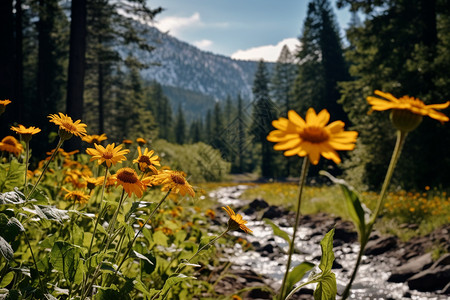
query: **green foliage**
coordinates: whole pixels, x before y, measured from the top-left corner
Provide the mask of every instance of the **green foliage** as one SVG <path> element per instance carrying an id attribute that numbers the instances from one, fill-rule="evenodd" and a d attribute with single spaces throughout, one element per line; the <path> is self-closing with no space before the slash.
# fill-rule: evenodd
<path id="1" fill-rule="evenodd" d="M 8 163 L 4 163 L 0 164 L 0 192 L 9 191 L 14 189 L 14 187 L 21 186 L 24 184 L 24 179 L 25 167 L 22 163 L 21 165 L 15 158 Z"/>
<path id="2" fill-rule="evenodd" d="M 289 244 L 291 243 L 291 239 L 289 235 L 289 234 L 282 230 L 274 223 L 270 220 L 266 218 L 265 217 L 264 222 L 267 224 L 271 226 L 274 233 L 274 235 L 278 236 L 282 238 Z"/>
<path id="3" fill-rule="evenodd" d="M 153 147 L 158 155 L 163 159 L 164 164 L 168 164 L 175 170 L 182 170 L 187 174 L 190 181 L 194 182 L 217 181 L 221 181 L 229 174 L 230 164 L 222 159 L 220 151 L 212 148 L 212 147 L 203 143 L 180 145 L 172 144 L 163 140 L 158 140 L 153 143 Z"/>
<path id="4" fill-rule="evenodd" d="M 314 264 L 307 262 L 302 262 L 291 270 L 290 271 L 287 278 L 286 283 L 286 293 L 288 294 L 294 289 L 294 285 L 304 277 L 307 272 L 314 268 Z"/>
<path id="5" fill-rule="evenodd" d="M 69 243 L 62 241 L 57 241 L 53 246 L 50 253 L 50 261 L 53 267 L 58 271 L 62 273 L 64 277 L 69 283 L 73 283 L 78 284 L 83 280 L 83 263 L 80 257 L 81 249 Z"/>

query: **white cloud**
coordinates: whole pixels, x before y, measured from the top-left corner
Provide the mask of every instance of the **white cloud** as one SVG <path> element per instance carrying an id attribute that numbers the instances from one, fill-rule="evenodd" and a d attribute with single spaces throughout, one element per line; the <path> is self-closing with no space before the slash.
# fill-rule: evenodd
<path id="1" fill-rule="evenodd" d="M 183 17 L 171 16 L 163 18 L 160 20 L 155 22 L 155 26 L 161 31 L 165 32 L 169 31 L 170 35 L 176 36 L 184 29 L 188 28 L 186 27 L 198 26 L 202 25 L 199 12 L 195 12 L 194 14 L 189 17 Z"/>
<path id="2" fill-rule="evenodd" d="M 194 41 L 193 44 L 197 47 L 203 50 L 207 50 L 212 46 L 213 42 L 210 40 L 205 39 L 198 41 Z"/>
<path id="3" fill-rule="evenodd" d="M 231 56 L 233 59 L 248 60 L 255 60 L 257 61 L 263 59 L 268 62 L 276 62 L 284 45 L 287 45 L 290 50 L 293 54 L 300 45 L 300 41 L 296 38 L 288 38 L 281 41 L 275 45 L 266 45 L 252 48 L 244 50 L 239 50 L 233 53 Z"/>

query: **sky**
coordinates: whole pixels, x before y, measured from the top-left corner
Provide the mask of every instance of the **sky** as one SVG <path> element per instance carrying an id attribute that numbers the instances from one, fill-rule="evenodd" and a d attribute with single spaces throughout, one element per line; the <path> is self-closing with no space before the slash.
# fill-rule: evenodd
<path id="1" fill-rule="evenodd" d="M 236 59 L 276 61 L 282 48 L 286 44 L 293 52 L 299 44 L 298 39 L 301 33 L 303 22 L 306 16 L 308 0 L 147 0 L 150 8 L 162 7 L 164 11 L 156 16 L 154 24 L 157 28 L 183 41 L 193 45 L 203 50 L 231 57 Z M 350 19 L 350 13 L 345 8 L 338 10 L 335 5 L 335 0 L 330 0 L 341 29 L 341 37 Z"/>

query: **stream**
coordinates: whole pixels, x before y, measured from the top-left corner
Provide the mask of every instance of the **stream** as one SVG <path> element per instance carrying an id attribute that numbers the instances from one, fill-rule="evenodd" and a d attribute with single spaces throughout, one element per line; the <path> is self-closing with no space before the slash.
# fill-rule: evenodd
<path id="1" fill-rule="evenodd" d="M 250 186 L 242 185 L 220 188 L 210 193 L 211 197 L 216 198 L 220 205 L 228 205 L 248 221 L 247 225 L 254 233 L 243 236 L 243 232 L 236 232 L 230 233 L 243 238 L 260 248 L 266 245 L 275 245 L 284 251 L 271 251 L 269 246 L 267 251 L 243 250 L 241 244 L 236 243 L 234 248 L 228 250 L 227 254 L 233 263 L 243 269 L 252 270 L 259 274 L 272 279 L 276 283 L 275 290 L 281 285 L 287 259 L 288 244 L 281 238 L 274 236 L 272 228 L 261 220 L 257 220 L 254 215 L 246 215 L 241 211 L 236 211 L 236 209 L 244 206 L 251 201 L 238 199 L 241 195 Z M 430 293 L 424 293 L 409 289 L 407 283 L 392 283 L 387 281 L 391 271 L 397 264 L 394 258 L 379 256 L 364 256 L 356 278 L 353 284 L 350 299 L 412 299 L 416 300 L 429 299 L 444 300 L 447 296 Z M 301 254 L 294 254 L 292 260 L 292 268 L 304 261 L 308 261 L 318 265 L 321 257 L 320 242 L 326 232 L 321 235 L 313 234 L 313 229 L 300 225 L 297 234 L 296 242 L 297 248 Z M 355 262 L 359 248 L 359 243 L 345 243 L 333 248 L 338 267 L 333 269 L 337 280 L 338 294 L 343 291 L 348 281 Z M 292 236 L 293 228 L 284 226 L 286 222 L 277 223 L 280 219 L 274 219 L 273 222 Z M 306 288 L 314 289 L 313 285 Z"/>

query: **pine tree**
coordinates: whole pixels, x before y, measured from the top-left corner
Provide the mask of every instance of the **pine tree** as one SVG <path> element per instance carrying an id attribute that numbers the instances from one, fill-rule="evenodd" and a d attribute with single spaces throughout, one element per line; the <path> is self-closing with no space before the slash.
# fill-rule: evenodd
<path id="1" fill-rule="evenodd" d="M 350 46 L 346 56 L 352 65 L 351 74 L 355 79 L 342 84 L 343 95 L 341 100 L 359 134 L 359 148 L 351 154 L 352 160 L 346 164 L 349 169 L 347 176 L 354 181 L 369 187 L 379 187 L 384 176 L 385 168 L 389 161 L 395 137 L 386 114 L 376 113 L 367 116 L 368 106 L 366 99 L 376 88 L 400 97 L 406 95 L 417 97 L 426 103 L 441 102 L 448 97 L 450 78 L 446 69 L 450 68 L 449 53 L 449 33 L 445 28 L 450 24 L 450 12 L 447 1 L 401 0 L 372 3 L 348 0 L 339 3 L 350 5 L 351 10 L 366 14 L 364 24 L 351 27 L 347 33 Z M 425 119 L 423 123 L 409 135 L 398 164 L 393 180 L 405 187 L 419 187 L 435 185 L 445 182 L 445 168 L 436 169 L 432 166 L 450 164 L 450 150 L 447 146 L 450 142 L 448 125 L 445 127 Z"/>
<path id="2" fill-rule="evenodd" d="M 147 109 L 151 110 L 155 118 L 159 128 L 159 133 L 158 137 L 164 139 L 168 140 L 172 140 L 171 134 L 172 122 L 172 111 L 170 103 L 170 99 L 164 94 L 162 87 L 159 83 L 153 81 L 148 90 Z"/>
<path id="3" fill-rule="evenodd" d="M 275 173 L 273 161 L 273 156 L 274 152 L 272 149 L 272 144 L 266 140 L 267 135 L 273 128 L 271 124 L 272 121 L 278 117 L 273 103 L 270 98 L 268 85 L 269 83 L 269 76 L 264 61 L 261 60 L 258 65 L 253 84 L 253 94 L 254 98 L 253 102 L 252 123 L 250 129 L 250 133 L 253 137 L 253 142 L 259 144 L 261 148 L 260 164 L 261 168 L 261 175 L 266 178 L 273 177 Z"/>
<path id="4" fill-rule="evenodd" d="M 302 35 L 300 39 L 301 45 L 301 49 L 297 54 L 299 61 L 299 68 L 294 88 L 293 95 L 297 111 L 304 116 L 309 107 L 313 107 L 317 112 L 325 108 L 330 112 L 332 119 L 339 119 L 345 122 L 347 118 L 340 104 L 336 103 L 340 97 L 337 83 L 348 79 L 348 73 L 346 64 L 343 55 L 342 47 L 339 35 L 339 29 L 333 12 L 328 0 L 312 0 L 308 5 L 308 9 L 307 16 L 304 22 Z"/>
<path id="5" fill-rule="evenodd" d="M 287 115 L 288 110 L 292 108 L 292 94 L 291 90 L 296 77 L 297 67 L 295 64 L 295 57 L 291 53 L 288 47 L 284 45 L 275 66 L 270 86 L 271 96 L 274 102 L 276 103 L 283 115 Z"/>
<path id="6" fill-rule="evenodd" d="M 186 124 L 182 107 L 181 103 L 180 102 L 178 109 L 177 117 L 174 130 L 175 138 L 176 143 L 180 144 L 184 144 L 187 141 L 186 136 Z"/>

